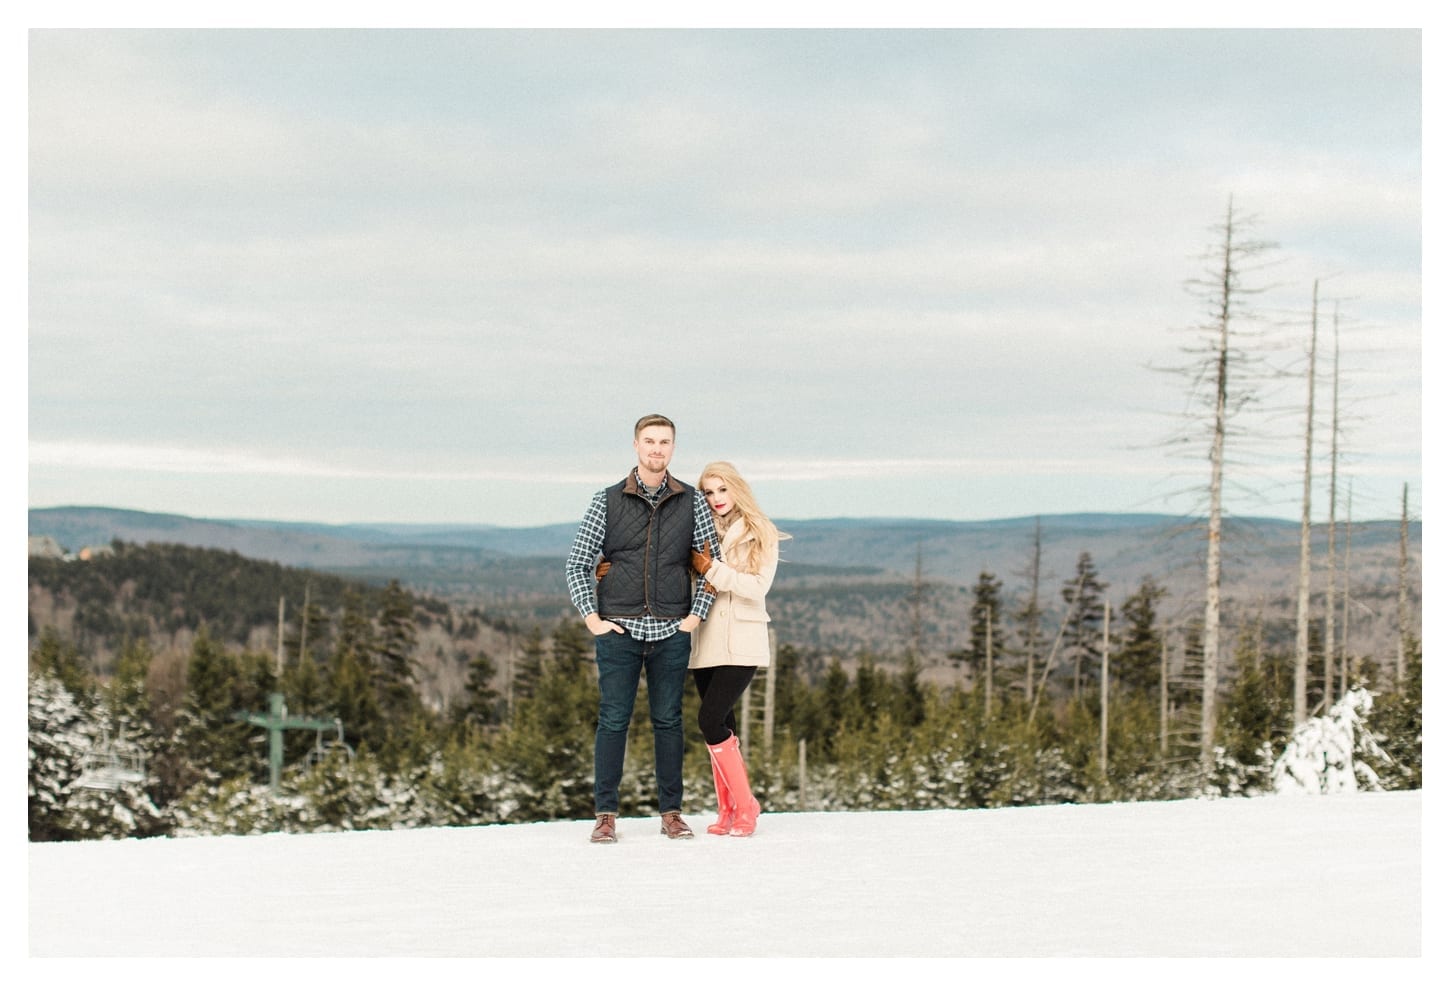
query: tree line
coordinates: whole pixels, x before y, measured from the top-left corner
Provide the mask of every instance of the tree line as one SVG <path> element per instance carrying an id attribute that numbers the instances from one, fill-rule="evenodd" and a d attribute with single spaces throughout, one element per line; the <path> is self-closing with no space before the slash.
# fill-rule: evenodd
<path id="1" fill-rule="evenodd" d="M 576 618 L 526 629 L 506 683 L 493 656 L 479 650 L 468 660 L 463 688 L 446 705 L 427 700 L 417 684 L 415 644 L 421 607 L 397 582 L 373 593 L 345 589 L 335 610 L 304 605 L 285 624 L 281 653 L 220 641 L 202 624 L 179 671 L 143 637 L 127 641 L 106 675 L 53 627 L 42 628 L 30 656 L 30 838 L 36 840 L 485 824 L 588 817 L 592 812 L 592 749 L 597 700 L 591 639 Z M 1030 601 L 1015 613 L 1002 613 L 1000 578 L 983 571 L 973 591 L 970 644 L 952 655 L 964 674 L 951 685 L 926 683 L 909 638 L 857 656 L 849 670 L 838 656 L 780 645 L 770 683 L 771 743 L 757 725 L 748 754 L 769 811 L 954 808 L 1253 794 L 1269 790 L 1273 761 L 1295 726 L 1293 650 L 1266 644 L 1261 625 L 1246 624 L 1235 642 L 1207 767 L 1200 759 L 1195 671 L 1168 676 L 1155 585 L 1146 579 L 1113 615 L 1090 555 L 1082 555 L 1077 572 L 1055 591 L 1076 600 L 1056 628 L 1047 628 Z M 1377 767 L 1383 788 L 1420 786 L 1420 659 L 1415 640 L 1403 681 L 1380 681 L 1379 661 L 1364 661 L 1353 680 L 1379 693 L 1370 727 L 1393 762 Z M 621 795 L 624 814 L 655 811 L 649 725 L 640 702 Z M 283 731 L 285 768 L 275 791 L 269 783 L 268 734 L 241 714 L 265 712 L 273 692 L 283 695 L 288 713 L 339 726 Z M 145 774 L 140 781 L 96 786 L 85 780 L 101 754 L 124 749 L 140 754 Z M 686 811 L 706 811 L 713 793 L 704 747 L 689 731 Z M 763 709 L 765 676 L 751 689 L 753 710 Z M 692 723 L 697 700 L 687 688 L 685 723 Z"/>

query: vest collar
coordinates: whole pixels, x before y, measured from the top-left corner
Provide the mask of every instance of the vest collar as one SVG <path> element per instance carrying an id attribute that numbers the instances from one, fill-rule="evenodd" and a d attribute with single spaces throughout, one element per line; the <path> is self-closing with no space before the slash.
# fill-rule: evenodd
<path id="1" fill-rule="evenodd" d="M 623 493 L 644 496 L 644 491 L 638 477 L 637 468 L 631 469 L 624 482 Z M 677 494 L 685 492 L 685 486 L 677 480 L 672 474 L 666 471 L 664 485 L 667 491 L 661 496 Z"/>

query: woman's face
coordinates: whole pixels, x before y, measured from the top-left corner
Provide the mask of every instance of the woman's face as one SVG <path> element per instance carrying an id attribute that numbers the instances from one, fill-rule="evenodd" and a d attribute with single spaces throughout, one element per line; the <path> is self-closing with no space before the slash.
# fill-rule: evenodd
<path id="1" fill-rule="evenodd" d="M 730 513 L 734 506 L 734 499 L 724 480 L 720 477 L 711 475 L 704 478 L 701 489 L 711 510 L 715 516 L 722 517 Z"/>

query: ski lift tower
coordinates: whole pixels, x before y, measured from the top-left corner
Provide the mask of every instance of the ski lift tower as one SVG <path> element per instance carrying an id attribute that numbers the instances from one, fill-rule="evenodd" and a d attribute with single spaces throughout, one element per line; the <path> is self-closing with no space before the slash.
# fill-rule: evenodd
<path id="1" fill-rule="evenodd" d="M 290 729 L 307 729 L 317 731 L 336 728 L 340 730 L 340 724 L 337 719 L 328 720 L 288 715 L 284 695 L 280 692 L 271 692 L 270 697 L 270 708 L 267 714 L 245 712 L 235 714 L 237 719 L 269 730 L 269 744 L 270 785 L 273 795 L 277 793 L 283 760 L 283 733 Z"/>

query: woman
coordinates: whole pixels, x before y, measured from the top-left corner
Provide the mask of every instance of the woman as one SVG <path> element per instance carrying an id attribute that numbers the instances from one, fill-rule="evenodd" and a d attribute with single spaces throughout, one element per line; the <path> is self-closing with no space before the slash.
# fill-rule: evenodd
<path id="1" fill-rule="evenodd" d="M 750 488 L 733 464 L 715 461 L 703 469 L 698 485 L 712 513 L 720 543 L 720 559 L 695 553 L 695 569 L 717 590 L 709 617 L 693 633 L 690 666 L 701 701 L 698 723 L 710 754 L 719 811 L 718 819 L 706 829 L 715 835 L 752 836 L 761 808 L 751 791 L 746 768 L 739 746 L 733 710 L 758 669 L 769 665 L 768 617 L 764 602 L 777 570 L 779 541 L 786 538 L 761 511 Z"/>

